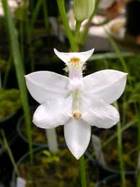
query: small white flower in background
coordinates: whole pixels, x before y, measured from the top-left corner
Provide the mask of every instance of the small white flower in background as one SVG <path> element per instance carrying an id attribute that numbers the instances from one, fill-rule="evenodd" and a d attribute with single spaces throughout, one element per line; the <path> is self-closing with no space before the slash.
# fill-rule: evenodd
<path id="1" fill-rule="evenodd" d="M 40 103 L 40 106 L 36 110 L 33 116 L 33 123 L 38 127 L 47 129 L 56 127 L 64 124 L 64 134 L 66 143 L 68 147 L 74 156 L 78 159 L 82 156 L 86 149 L 89 143 L 91 135 L 91 126 L 95 126 L 101 128 L 109 128 L 116 124 L 119 120 L 119 113 L 115 107 L 110 105 L 120 97 L 124 90 L 126 83 L 127 73 L 109 69 L 96 72 L 87 76 L 83 77 L 82 70 L 85 63 L 92 54 L 94 50 L 93 49 L 85 52 L 81 52 L 77 53 L 76 52 L 66 53 L 60 52 L 55 49 L 54 52 L 61 60 L 65 62 L 68 68 L 69 77 L 63 76 L 53 72 L 45 71 L 40 71 L 29 74 L 25 76 L 26 80 L 27 87 L 30 93 L 34 99 Z"/>

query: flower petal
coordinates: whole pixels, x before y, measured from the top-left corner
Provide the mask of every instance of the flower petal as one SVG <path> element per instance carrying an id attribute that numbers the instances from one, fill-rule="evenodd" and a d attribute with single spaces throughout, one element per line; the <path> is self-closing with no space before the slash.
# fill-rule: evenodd
<path id="1" fill-rule="evenodd" d="M 56 127 L 60 125 L 64 125 L 64 123 L 65 123 L 69 120 L 70 116 L 71 106 L 71 98 L 69 98 L 65 99 L 51 100 L 44 104 L 40 105 L 36 110 L 33 116 L 33 123 L 37 126 L 41 128 L 43 128 L 47 129 Z"/>
<path id="2" fill-rule="evenodd" d="M 118 123 L 120 118 L 119 113 L 116 108 L 111 105 L 110 105 L 106 103 L 102 100 L 95 96 L 93 100 L 94 101 L 89 100 L 83 101 L 84 103 L 82 105 L 82 119 L 86 121 L 89 125 L 95 126 L 99 128 L 110 128 L 116 124 L 117 123 Z"/>
<path id="3" fill-rule="evenodd" d="M 88 98 L 88 96 L 93 94 L 96 95 L 102 99 L 107 103 L 112 103 L 118 99 L 122 94 L 125 88 L 127 76 L 127 73 L 125 73 L 120 71 L 112 70 L 102 70 L 87 76 L 83 78 L 84 84 L 84 93 Z"/>
<path id="4" fill-rule="evenodd" d="M 64 97 L 68 94 L 68 90 L 67 87 L 69 83 L 69 79 L 66 77 L 53 72 L 45 71 L 40 71 L 36 72 L 29 74 L 25 76 L 26 80 L 27 87 L 31 95 L 37 102 L 41 103 L 41 104 L 46 102 L 47 99 L 53 98 L 55 97 L 60 98 Z"/>
<path id="5" fill-rule="evenodd" d="M 72 119 L 70 120 L 69 120 L 67 124 L 64 125 L 64 132 L 66 143 L 68 147 L 74 156 L 78 159 L 83 155 L 86 150 L 90 140 L 91 132 L 91 127 L 84 122 L 83 120 L 78 120 Z"/>
<path id="6" fill-rule="evenodd" d="M 88 50 L 90 51 L 82 52 L 71 52 L 65 53 L 67 52 L 61 52 L 56 49 L 54 49 L 54 52 L 58 57 L 59 58 L 64 62 L 67 64 L 69 63 L 72 58 L 79 58 L 81 61 L 82 62 L 84 63 L 85 62 L 89 59 L 94 51 L 94 49 Z"/>

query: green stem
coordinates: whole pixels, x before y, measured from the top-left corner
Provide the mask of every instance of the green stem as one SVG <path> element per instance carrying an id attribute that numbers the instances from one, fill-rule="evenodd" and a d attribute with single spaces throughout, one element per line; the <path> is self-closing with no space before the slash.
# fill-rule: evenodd
<path id="1" fill-rule="evenodd" d="M 12 66 L 12 56 L 11 53 L 7 63 L 7 67 L 4 75 L 3 83 L 3 87 L 6 88 L 7 83 L 10 71 L 10 70 Z"/>
<path id="2" fill-rule="evenodd" d="M 2 145 L 3 149 L 4 147 L 7 152 L 11 162 L 14 168 L 14 170 L 18 176 L 19 174 L 18 169 L 15 161 L 11 150 L 5 135 L 4 131 L 1 131 L 2 136 L 3 140 L 4 141 L 0 140 L 0 141 Z"/>
<path id="3" fill-rule="evenodd" d="M 57 1 L 59 12 L 60 15 L 63 23 L 66 34 L 70 43 L 71 49 L 73 51 L 78 51 L 78 47 L 74 37 L 69 26 L 67 16 L 65 9 L 65 7 L 64 0 L 57 0 Z"/>
<path id="4" fill-rule="evenodd" d="M 138 116 L 137 115 L 138 123 L 138 159 L 137 163 L 138 161 L 137 168 L 137 187 L 140 187 L 140 117 Z"/>
<path id="5" fill-rule="evenodd" d="M 49 23 L 48 10 L 47 1 L 44 0 L 43 3 L 44 19 L 44 21 L 46 30 L 49 30 Z"/>
<path id="6" fill-rule="evenodd" d="M 71 48 L 72 51 L 77 51 L 79 50 L 77 40 L 76 35 L 75 33 L 75 38 L 73 35 L 70 29 L 68 22 L 66 13 L 65 9 L 64 0 L 57 0 L 58 7 L 61 18 L 62 19 L 66 34 L 68 38 Z M 86 166 L 84 158 L 84 157 L 83 155 L 80 159 L 80 167 L 81 181 L 81 185 L 82 187 L 86 187 Z M 80 27 L 81 23 L 79 22 L 78 21 L 76 28 L 76 33 L 79 33 L 80 29 Z"/>
<path id="7" fill-rule="evenodd" d="M 83 155 L 80 159 L 80 168 L 81 182 L 81 187 L 87 187 L 86 176 L 86 166 L 84 157 Z"/>
<path id="8" fill-rule="evenodd" d="M 103 143 L 102 148 L 107 147 L 105 146 L 109 146 L 107 145 L 114 140 L 117 136 L 117 132 L 116 132 L 111 136 Z M 130 127 L 135 125 L 134 124 L 136 123 L 136 120 L 132 121 L 131 121 L 122 128 L 121 129 L 121 133 L 122 133 Z"/>
<path id="9" fill-rule="evenodd" d="M 120 50 L 118 46 L 112 37 L 106 32 L 109 40 L 112 46 L 120 61 L 124 69 L 124 71 L 129 73 L 129 71 L 127 67 L 126 63 L 123 56 L 122 55 Z"/>
<path id="10" fill-rule="evenodd" d="M 28 10 L 29 6 L 26 10 L 25 16 L 26 14 L 25 19 L 25 28 L 26 38 L 26 42 L 28 45 L 28 51 L 30 63 L 30 67 L 33 72 L 34 70 L 34 56 L 33 52 L 32 37 L 32 32 L 34 23 L 32 26 L 31 21 L 32 23 L 35 21 L 30 20 L 29 17 L 28 12 L 30 11 Z"/>
<path id="11" fill-rule="evenodd" d="M 117 133 L 118 147 L 118 153 L 120 165 L 121 179 L 121 187 L 126 187 L 125 172 L 124 164 L 123 159 L 123 154 L 122 139 L 122 132 L 121 125 L 120 121 L 117 125 Z M 117 102 L 115 105 L 116 105 L 116 108 L 118 108 Z"/>
<path id="12" fill-rule="evenodd" d="M 90 18 L 89 18 L 87 23 L 82 34 L 81 43 L 83 46 L 85 42 L 87 37 L 90 26 L 92 20 L 96 12 L 98 5 L 98 4 L 100 1 L 101 0 L 96 0 L 95 9 Z"/>
<path id="13" fill-rule="evenodd" d="M 80 21 L 76 21 L 76 26 L 75 39 L 77 43 L 77 45 L 81 43 L 80 40 L 80 33 L 81 35 L 80 31 L 81 23 Z"/>
<path id="14" fill-rule="evenodd" d="M 29 143 L 29 147 L 30 157 L 32 161 L 32 141 L 31 124 L 31 118 L 29 106 L 28 101 L 27 93 L 24 76 L 25 75 L 24 70 L 23 64 L 21 56 L 19 44 L 18 40 L 18 36 L 17 31 L 14 24 L 10 11 L 7 0 L 2 0 L 2 4 L 5 15 L 7 26 L 9 34 L 11 49 L 11 54 L 12 54 L 15 67 L 17 79 L 18 79 L 18 83 L 20 91 L 21 100 L 23 108 L 26 125 L 27 132 Z"/>
<path id="15" fill-rule="evenodd" d="M 108 60 L 113 59 L 118 59 L 119 58 L 117 54 L 113 52 L 106 52 L 108 53 L 94 54 L 94 56 L 93 56 L 88 60 L 90 61 L 94 61 L 92 60 L 96 61 L 94 60 L 99 60 L 99 61 L 104 59 Z M 125 58 L 134 57 L 136 55 L 134 53 L 130 52 L 122 52 L 121 55 L 124 59 Z"/>
<path id="16" fill-rule="evenodd" d="M 118 142 L 118 151 L 120 163 L 120 167 L 121 177 L 121 187 L 125 187 L 126 186 L 125 177 L 125 172 L 124 168 L 123 155 L 122 140 L 121 128 L 121 124 L 119 123 L 118 122 L 117 128 Z"/>
<path id="17" fill-rule="evenodd" d="M 31 22 L 31 31 L 32 31 L 35 23 L 37 19 L 38 14 L 42 5 L 43 5 L 43 0 L 38 0 L 34 10 L 33 10 Z"/>

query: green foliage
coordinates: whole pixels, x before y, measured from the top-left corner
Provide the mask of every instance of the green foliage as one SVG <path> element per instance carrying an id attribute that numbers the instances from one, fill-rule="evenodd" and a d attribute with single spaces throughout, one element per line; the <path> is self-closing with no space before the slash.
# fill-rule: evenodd
<path id="1" fill-rule="evenodd" d="M 0 89 L 0 121 L 4 119 L 2 118 L 5 118 L 12 115 L 13 114 L 21 107 L 20 94 L 19 90 L 15 89 L 10 89 L 8 90 L 4 89 Z"/>
<path id="2" fill-rule="evenodd" d="M 0 71 L 5 71 L 7 67 L 7 64 L 5 60 L 4 59 L 0 59 Z"/>

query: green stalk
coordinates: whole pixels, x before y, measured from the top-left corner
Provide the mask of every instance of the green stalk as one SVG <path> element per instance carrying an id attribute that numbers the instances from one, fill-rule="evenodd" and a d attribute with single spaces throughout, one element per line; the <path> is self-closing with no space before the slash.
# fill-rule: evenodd
<path id="1" fill-rule="evenodd" d="M 120 164 L 120 168 L 121 180 L 121 187 L 126 187 L 125 172 L 124 164 L 123 159 L 123 153 L 122 138 L 122 133 L 121 124 L 120 121 L 117 125 L 117 136 L 118 146 L 117 151 L 118 149 L 118 155 Z M 115 102 L 116 108 L 118 108 L 117 102 L 116 104 Z"/>
<path id="2" fill-rule="evenodd" d="M 33 28 L 31 24 L 31 19 L 30 21 L 28 13 L 29 11 L 27 7 L 25 14 L 26 15 L 25 18 L 25 30 L 26 38 L 26 42 L 28 45 L 28 50 L 30 62 L 30 67 L 33 72 L 34 70 L 34 56 L 32 48 L 33 48 L 32 43 L 32 30 Z"/>
<path id="3" fill-rule="evenodd" d="M 11 162 L 14 168 L 14 170 L 18 176 L 19 174 L 19 172 L 15 161 L 11 150 L 6 137 L 4 131 L 1 131 L 2 136 L 3 140 L 3 142 L 0 138 L 0 144 L 1 142 L 2 146 L 7 152 Z"/>
<path id="4" fill-rule="evenodd" d="M 72 51 L 79 51 L 79 49 L 77 39 L 77 34 L 79 33 L 81 24 L 80 22 L 77 23 L 76 28 L 75 37 L 72 33 L 69 26 L 66 13 L 65 9 L 64 0 L 57 0 L 58 7 L 61 18 L 62 19 L 66 34 L 68 38 L 71 48 Z M 87 186 L 86 183 L 87 185 L 86 178 L 86 166 L 84 157 L 83 155 L 80 159 L 80 165 L 81 185 L 82 187 L 86 187 Z"/>
<path id="5" fill-rule="evenodd" d="M 90 18 L 89 18 L 87 23 L 82 34 L 81 43 L 83 46 L 85 42 L 88 35 L 88 33 L 90 26 L 92 20 L 96 12 L 98 5 L 98 4 L 100 1 L 101 0 L 96 0 L 95 9 L 93 13 Z"/>
<path id="6" fill-rule="evenodd" d="M 38 0 L 35 9 L 33 10 L 33 13 L 32 13 L 32 19 L 31 19 L 31 28 L 33 28 L 36 21 L 37 17 L 41 7 L 43 5 L 43 0 Z M 31 30 L 32 30 L 32 29 Z"/>
<path id="7" fill-rule="evenodd" d="M 12 68 L 12 55 L 10 54 L 7 64 L 6 70 L 4 76 L 3 83 L 3 87 L 6 88 L 7 83 L 9 74 L 10 72 L 11 66 Z"/>
<path id="8" fill-rule="evenodd" d="M 117 125 L 117 130 L 118 144 L 118 150 L 120 165 L 121 179 L 121 187 L 126 187 L 125 172 L 123 158 L 123 154 L 122 139 L 121 129 L 121 125 L 119 122 Z"/>
<path id="9" fill-rule="evenodd" d="M 137 163 L 138 161 L 137 168 L 137 187 L 140 187 L 140 119 L 139 115 L 137 116 L 138 122 L 138 141 L 137 139 L 138 145 L 138 158 Z"/>
<path id="10" fill-rule="evenodd" d="M 86 176 L 86 166 L 84 157 L 83 155 L 80 159 L 80 168 L 81 182 L 81 187 L 87 187 Z"/>
<path id="11" fill-rule="evenodd" d="M 32 41 L 32 34 L 34 27 L 34 25 L 36 21 L 38 14 L 40 10 L 41 6 L 43 6 L 43 0 L 38 0 L 36 5 L 33 11 L 32 16 L 30 21 L 28 15 L 28 11 L 27 9 L 26 18 L 26 23 L 25 27 L 26 25 L 27 39 L 29 47 L 29 54 L 31 67 L 31 71 L 34 71 L 35 67 L 34 69 L 34 60 L 33 47 L 31 43 Z"/>
<path id="12" fill-rule="evenodd" d="M 124 59 L 118 46 L 112 37 L 106 32 L 108 36 L 108 38 L 112 46 L 120 61 L 123 67 L 125 72 L 129 73 L 129 71 L 127 67 L 126 63 Z"/>
<path id="13" fill-rule="evenodd" d="M 117 132 L 116 132 L 111 136 L 103 143 L 102 148 L 106 147 L 106 145 L 107 147 L 109 143 L 114 140 L 117 136 Z M 135 121 L 131 121 L 122 128 L 121 129 L 121 133 L 122 133 L 130 127 L 134 125 L 137 121 L 138 120 L 133 120 Z"/>
<path id="14" fill-rule="evenodd" d="M 77 20 L 76 23 L 76 28 L 75 35 L 75 39 L 77 43 L 77 44 L 80 48 L 81 40 L 80 42 L 81 38 L 80 36 L 81 36 L 80 30 L 81 26 L 81 22 Z"/>
<path id="15" fill-rule="evenodd" d="M 24 59 L 24 23 L 21 19 L 19 27 L 20 43 L 21 54 L 23 61 Z"/>
<path id="16" fill-rule="evenodd" d="M 48 10 L 47 1 L 44 0 L 43 3 L 44 19 L 45 27 L 45 28 L 49 30 L 49 23 Z"/>
<path id="17" fill-rule="evenodd" d="M 60 15 L 64 26 L 65 32 L 67 36 L 70 43 L 71 49 L 73 51 L 78 51 L 78 46 L 72 33 L 68 23 L 67 14 L 66 15 L 64 0 L 57 0 L 57 1 L 59 12 Z"/>
<path id="18" fill-rule="evenodd" d="M 17 31 L 14 24 L 12 17 L 12 16 L 9 9 L 7 0 L 2 0 L 3 9 L 5 14 L 6 21 L 9 33 L 10 42 L 11 48 L 11 52 L 12 54 L 15 67 L 16 73 L 17 78 L 20 91 L 21 95 L 21 100 L 23 108 L 26 125 L 28 139 L 29 141 L 29 147 L 30 157 L 32 161 L 32 140 L 31 123 L 31 119 L 29 106 L 28 101 L 27 93 L 24 76 L 25 75 L 24 70 L 23 64 L 21 56 L 19 44 L 17 35 Z"/>
<path id="19" fill-rule="evenodd" d="M 113 52 L 109 52 L 107 53 L 103 54 L 105 53 L 101 54 L 94 54 L 94 56 L 93 56 L 88 60 L 91 61 L 95 60 L 93 61 L 97 60 L 112 59 L 118 59 L 119 58 L 117 54 Z M 135 56 L 135 54 L 131 52 L 122 52 L 121 55 L 123 58 L 126 58 Z"/>

